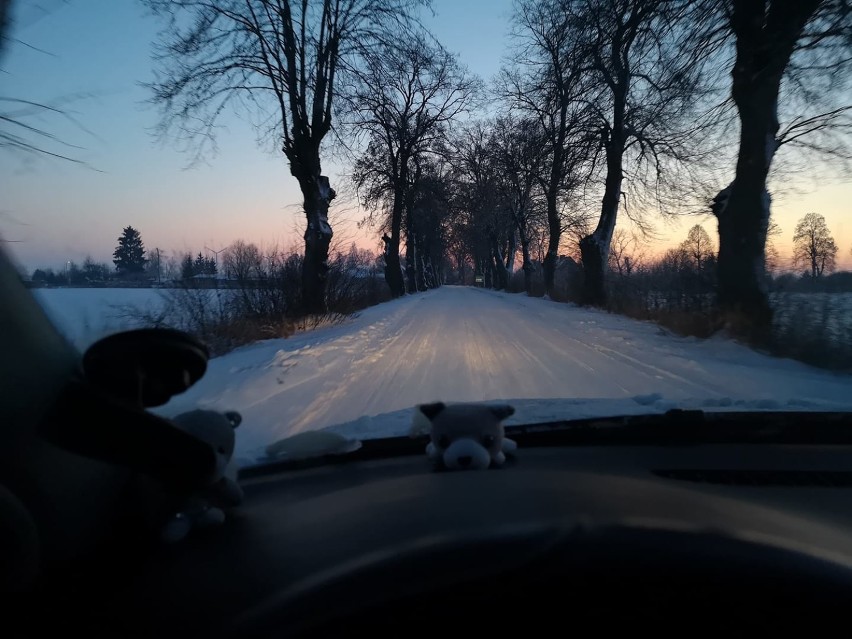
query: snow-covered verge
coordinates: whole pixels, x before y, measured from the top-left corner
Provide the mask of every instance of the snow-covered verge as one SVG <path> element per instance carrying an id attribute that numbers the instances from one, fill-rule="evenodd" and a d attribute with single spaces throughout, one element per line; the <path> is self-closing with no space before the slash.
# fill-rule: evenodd
<path id="1" fill-rule="evenodd" d="M 510 401 L 518 410 L 508 423 L 535 422 L 607 415 L 658 412 L 674 407 L 736 409 L 852 410 L 852 377 L 825 372 L 794 361 L 768 357 L 722 337 L 705 340 L 673 336 L 654 324 L 550 301 L 471 288 L 447 287 L 368 308 L 343 324 L 282 339 L 259 342 L 212 360 L 207 374 L 196 386 L 157 411 L 168 416 L 195 407 L 239 410 L 245 419 L 238 433 L 237 454 L 243 464 L 263 458 L 268 445 L 290 435 L 320 428 L 362 438 L 407 434 L 415 404 L 432 401 Z"/>

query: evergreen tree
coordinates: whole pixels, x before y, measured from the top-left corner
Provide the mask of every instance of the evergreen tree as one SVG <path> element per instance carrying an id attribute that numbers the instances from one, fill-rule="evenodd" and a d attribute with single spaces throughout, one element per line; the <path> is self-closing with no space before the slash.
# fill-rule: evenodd
<path id="1" fill-rule="evenodd" d="M 185 280 L 190 279 L 196 275 L 195 265 L 193 261 L 192 256 L 187 252 L 183 257 L 181 261 L 181 277 Z"/>
<path id="2" fill-rule="evenodd" d="M 114 252 L 114 257 L 113 261 L 117 270 L 120 275 L 135 274 L 144 272 L 146 262 L 144 245 L 143 245 L 139 231 L 130 226 L 124 228 L 122 234 L 118 239 L 119 244 Z"/>

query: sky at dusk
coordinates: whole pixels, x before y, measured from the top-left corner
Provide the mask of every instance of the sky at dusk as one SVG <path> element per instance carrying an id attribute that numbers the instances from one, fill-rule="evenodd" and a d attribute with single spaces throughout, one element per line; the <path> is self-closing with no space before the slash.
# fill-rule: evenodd
<path id="1" fill-rule="evenodd" d="M 161 145 L 151 134 L 158 120 L 157 109 L 145 103 L 149 94 L 139 83 L 152 79 L 151 46 L 159 25 L 136 0 L 17 0 L 12 44 L 0 64 L 0 95 L 60 105 L 71 117 L 45 116 L 29 120 L 73 147 L 54 143 L 49 147 L 84 161 L 86 165 L 0 152 L 0 234 L 14 257 L 27 269 L 43 266 L 59 268 L 68 260 L 82 261 L 86 255 L 109 262 L 120 231 L 129 224 L 139 229 L 147 247 L 175 251 L 221 249 L 237 238 L 284 248 L 300 245 L 300 192 L 283 156 L 258 147 L 255 130 L 238 116 L 230 113 L 222 120 L 218 154 L 203 164 L 187 168 L 190 157 L 169 145 Z M 488 81 L 499 69 L 507 49 L 511 0 L 434 0 L 435 16 L 425 15 L 423 20 L 439 40 L 473 71 Z M 774 217 L 784 233 L 778 242 L 783 254 L 788 251 L 796 221 L 810 210 L 824 215 L 839 247 L 838 264 L 852 269 L 852 178 L 815 183 L 803 178 L 796 194 L 774 200 Z M 331 212 L 338 240 L 377 249 L 375 234 L 357 230 L 354 223 L 364 215 L 351 203 L 343 202 Z M 681 241 L 689 225 L 700 222 L 715 234 L 715 224 L 710 218 L 690 218 L 659 226 L 664 245 Z M 343 180 L 344 167 L 325 161 L 324 169 L 334 183 Z"/>

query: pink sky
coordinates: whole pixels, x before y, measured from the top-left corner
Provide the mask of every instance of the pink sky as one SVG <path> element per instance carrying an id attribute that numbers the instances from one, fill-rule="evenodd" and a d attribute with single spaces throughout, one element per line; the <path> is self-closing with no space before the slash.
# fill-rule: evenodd
<path id="1" fill-rule="evenodd" d="M 147 247 L 179 251 L 219 250 L 239 238 L 264 246 L 297 247 L 301 246 L 301 198 L 295 180 L 289 175 L 283 161 L 258 153 L 255 162 L 240 172 L 226 174 L 207 166 L 184 172 L 176 171 L 172 181 L 133 185 L 126 188 L 111 185 L 112 177 L 68 165 L 52 180 L 52 189 L 38 190 L 39 172 L 19 175 L 5 196 L 13 201 L 21 199 L 13 218 L 25 224 L 6 223 L 2 226 L 5 239 L 23 240 L 8 246 L 17 259 L 30 269 L 40 266 L 59 268 L 67 260 L 82 261 L 88 254 L 100 261 L 109 261 L 121 228 L 129 223 L 139 229 Z M 823 214 L 838 245 L 838 269 L 852 269 L 852 218 L 848 207 L 852 200 L 852 184 L 828 183 L 807 194 L 785 196 L 774 201 L 774 218 L 783 231 L 776 243 L 784 258 L 789 255 L 796 221 L 811 210 Z M 331 211 L 337 241 L 345 245 L 354 241 L 361 247 L 377 250 L 380 244 L 373 230 L 359 230 L 354 223 L 365 215 L 350 202 L 342 202 Z M 714 236 L 716 229 L 714 218 L 689 216 L 672 220 L 658 220 L 659 242 L 646 248 L 650 254 L 658 253 L 682 241 L 689 227 L 699 222 Z M 75 193 L 88 192 L 85 197 L 67 197 L 66 187 Z"/>

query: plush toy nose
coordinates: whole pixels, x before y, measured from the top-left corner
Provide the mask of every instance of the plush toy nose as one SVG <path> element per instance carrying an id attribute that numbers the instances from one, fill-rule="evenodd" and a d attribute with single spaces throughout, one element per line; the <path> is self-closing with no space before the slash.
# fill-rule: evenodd
<path id="1" fill-rule="evenodd" d="M 469 467 L 472 461 L 472 456 L 466 455 L 464 456 L 459 456 L 457 459 L 459 465 L 463 467 Z"/>

